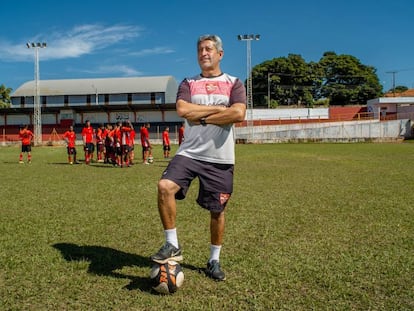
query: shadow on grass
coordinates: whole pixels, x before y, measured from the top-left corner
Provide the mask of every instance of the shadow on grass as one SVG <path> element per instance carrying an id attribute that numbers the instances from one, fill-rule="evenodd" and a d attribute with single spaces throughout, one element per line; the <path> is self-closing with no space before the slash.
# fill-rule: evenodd
<path id="1" fill-rule="evenodd" d="M 130 283 L 124 289 L 133 290 L 139 289 L 140 291 L 153 292 L 151 281 L 149 277 L 149 270 L 154 263 L 147 258 L 142 256 L 121 251 L 108 247 L 83 245 L 83 246 L 70 243 L 58 243 L 53 245 L 54 248 L 60 251 L 64 259 L 69 262 L 72 261 L 86 261 L 90 262 L 88 269 L 88 273 L 96 275 L 108 276 L 123 279 L 129 279 Z M 120 270 L 124 267 L 131 267 L 129 266 L 148 267 L 148 277 L 140 277 L 116 272 L 116 270 Z M 195 271 L 201 272 L 203 268 L 198 268 L 192 265 L 182 264 L 183 267 Z"/>
<path id="2" fill-rule="evenodd" d="M 122 279 L 129 279 L 130 283 L 125 288 L 129 290 L 139 289 L 148 292 L 152 291 L 150 277 L 140 277 L 116 272 L 124 267 L 134 266 L 151 268 L 152 264 L 150 260 L 139 255 L 124 252 L 108 247 L 83 245 L 83 246 L 70 243 L 58 243 L 53 245 L 54 248 L 60 251 L 64 259 L 68 261 L 86 261 L 90 262 L 88 269 L 88 273 L 105 276 L 109 276 Z"/>

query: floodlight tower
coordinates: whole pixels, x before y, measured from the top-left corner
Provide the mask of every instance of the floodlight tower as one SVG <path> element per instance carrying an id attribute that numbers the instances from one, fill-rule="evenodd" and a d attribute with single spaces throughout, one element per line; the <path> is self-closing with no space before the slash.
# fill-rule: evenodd
<path id="1" fill-rule="evenodd" d="M 245 34 L 243 35 L 237 35 L 239 41 L 246 41 L 247 51 L 247 92 L 247 125 L 250 130 L 251 135 L 251 139 L 253 139 L 253 105 L 252 82 L 252 76 L 251 53 L 251 40 L 260 40 L 260 34 Z"/>
<path id="2" fill-rule="evenodd" d="M 395 86 L 396 88 L 395 81 L 395 76 L 397 72 L 398 74 L 398 71 L 394 70 L 393 71 L 389 71 L 385 72 L 388 74 L 392 74 L 392 87 L 393 97 L 395 97 Z"/>
<path id="3" fill-rule="evenodd" d="M 35 80 L 34 99 L 34 112 L 33 116 L 34 132 L 34 143 L 36 146 L 42 144 L 42 131 L 41 108 L 40 102 L 39 71 L 39 49 L 47 46 L 45 42 L 40 43 L 40 42 L 35 43 L 36 42 L 26 43 L 27 48 L 34 48 L 35 61 L 34 76 Z"/>

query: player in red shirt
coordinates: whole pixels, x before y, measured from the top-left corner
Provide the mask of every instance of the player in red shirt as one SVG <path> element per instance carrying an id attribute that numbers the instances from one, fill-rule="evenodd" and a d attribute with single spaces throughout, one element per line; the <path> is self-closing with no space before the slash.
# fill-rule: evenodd
<path id="1" fill-rule="evenodd" d="M 150 157 L 151 151 L 151 145 L 149 139 L 149 133 L 148 129 L 150 128 L 150 123 L 144 123 L 146 124 L 142 126 L 140 131 L 142 150 L 143 163 L 145 164 L 149 164 L 148 159 Z"/>
<path id="2" fill-rule="evenodd" d="M 184 140 L 184 131 L 185 127 L 184 126 L 184 121 L 178 131 L 178 142 L 180 146 Z"/>
<path id="3" fill-rule="evenodd" d="M 104 163 L 110 163 L 114 164 L 115 159 L 113 141 L 114 143 L 113 134 L 114 136 L 114 132 L 112 124 L 107 124 L 106 128 L 105 143 L 105 159 Z"/>
<path id="4" fill-rule="evenodd" d="M 102 127 L 102 132 L 103 148 L 103 156 L 101 160 L 103 160 L 100 162 L 105 162 L 106 157 L 107 159 L 106 152 L 107 154 L 106 145 L 106 140 L 109 133 L 108 126 L 109 125 Z"/>
<path id="5" fill-rule="evenodd" d="M 129 164 L 131 165 L 135 164 L 133 162 L 134 158 L 134 154 L 135 140 L 136 133 L 134 129 L 133 127 L 130 133 L 130 145 L 129 160 Z"/>
<path id="6" fill-rule="evenodd" d="M 162 134 L 163 142 L 163 148 L 164 158 L 169 158 L 171 148 L 170 146 L 169 131 L 169 127 L 166 127 Z"/>
<path id="7" fill-rule="evenodd" d="M 130 161 L 131 141 L 131 132 L 133 129 L 133 127 L 130 121 L 124 121 L 120 129 L 121 135 L 121 148 L 122 150 L 121 167 L 125 166 L 129 167 L 130 166 L 129 159 Z"/>
<path id="8" fill-rule="evenodd" d="M 63 137 L 67 144 L 67 148 L 68 160 L 69 164 L 78 163 L 76 157 L 77 152 L 75 147 L 76 139 L 76 134 L 74 131 L 73 126 L 70 126 L 69 130 L 64 133 Z M 72 155 L 73 157 L 73 162 L 72 159 Z"/>
<path id="9" fill-rule="evenodd" d="M 25 125 L 20 128 L 19 133 L 19 138 L 21 141 L 21 151 L 19 157 L 19 163 L 24 163 L 23 160 L 23 153 L 27 153 L 27 159 L 28 163 L 31 163 L 31 144 L 33 137 L 34 137 L 33 132 L 28 129 L 28 125 Z"/>
<path id="10" fill-rule="evenodd" d="M 94 130 L 91 125 L 89 120 L 86 120 L 85 125 L 85 126 L 82 130 L 82 137 L 84 146 L 85 158 L 85 164 L 90 164 L 90 162 L 93 158 L 94 146 L 93 140 L 94 136 Z"/>
<path id="11" fill-rule="evenodd" d="M 98 128 L 96 132 L 96 140 L 97 158 L 97 162 L 104 162 L 104 155 L 105 149 L 104 142 L 105 130 L 104 124 L 101 124 Z"/>
<path id="12" fill-rule="evenodd" d="M 114 150 L 116 159 L 115 166 L 121 166 L 122 162 L 122 151 L 121 142 L 122 136 L 121 132 L 122 122 L 118 121 L 115 126 L 114 129 L 113 134 L 113 138 Z"/>

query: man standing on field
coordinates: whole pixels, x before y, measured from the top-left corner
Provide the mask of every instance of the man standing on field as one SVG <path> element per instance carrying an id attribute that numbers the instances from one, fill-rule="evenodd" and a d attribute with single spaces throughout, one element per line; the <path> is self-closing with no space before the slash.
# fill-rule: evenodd
<path id="1" fill-rule="evenodd" d="M 184 131 L 185 127 L 184 126 L 184 122 L 183 122 L 180 127 L 178 131 L 178 144 L 181 145 L 184 140 Z"/>
<path id="2" fill-rule="evenodd" d="M 166 127 L 162 134 L 163 144 L 163 154 L 164 158 L 169 158 L 171 149 L 169 135 L 169 127 Z"/>
<path id="3" fill-rule="evenodd" d="M 89 120 L 86 120 L 85 125 L 85 126 L 82 130 L 82 137 L 84 146 L 85 160 L 85 164 L 89 164 L 92 159 L 94 151 L 94 145 L 93 141 L 95 133 L 94 130 L 91 125 Z"/>
<path id="4" fill-rule="evenodd" d="M 76 147 L 75 148 L 76 140 L 76 134 L 74 131 L 74 130 L 73 126 L 70 126 L 69 130 L 64 133 L 63 137 L 64 139 L 67 144 L 67 150 L 68 160 L 69 164 L 78 163 L 76 158 L 77 154 Z M 72 158 L 73 155 L 73 160 Z"/>
<path id="5" fill-rule="evenodd" d="M 177 237 L 176 222 L 176 199 L 184 199 L 191 182 L 198 176 L 199 182 L 199 191 L 197 202 L 200 206 L 210 212 L 210 254 L 205 272 L 207 276 L 219 281 L 226 280 L 225 274 L 221 269 L 219 261 L 224 234 L 225 222 L 225 208 L 233 190 L 233 174 L 235 159 L 234 123 L 243 121 L 246 113 L 246 93 L 243 83 L 237 78 L 222 72 L 219 66 L 224 54 L 221 39 L 215 35 L 206 35 L 200 37 L 197 42 L 198 63 L 201 69 L 201 73 L 191 78 L 187 78 L 181 82 L 177 95 L 176 107 L 178 115 L 185 119 L 185 139 L 163 173 L 158 185 L 158 208 L 164 231 L 166 242 L 157 253 L 151 256 L 151 260 L 158 263 L 164 263 L 170 260 L 182 261 L 182 251 Z"/>
<path id="6" fill-rule="evenodd" d="M 34 137 L 33 132 L 28 129 L 28 125 L 25 125 L 19 129 L 19 137 L 21 141 L 21 151 L 19 157 L 19 163 L 24 163 L 23 158 L 23 153 L 27 153 L 27 162 L 31 164 L 31 144 L 33 137 Z"/>
<path id="7" fill-rule="evenodd" d="M 149 164 L 148 160 L 152 152 L 151 150 L 152 148 L 149 138 L 149 133 L 150 123 L 147 122 L 141 127 L 140 132 L 141 141 L 142 151 L 142 155 L 143 163 L 145 164 Z"/>

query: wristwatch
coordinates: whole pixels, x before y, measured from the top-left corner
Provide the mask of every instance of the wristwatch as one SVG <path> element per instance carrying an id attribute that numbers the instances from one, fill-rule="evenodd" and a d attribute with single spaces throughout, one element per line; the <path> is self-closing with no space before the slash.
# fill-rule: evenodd
<path id="1" fill-rule="evenodd" d="M 204 117 L 199 120 L 201 125 L 204 126 L 206 126 L 207 125 L 206 120 L 206 118 Z"/>

